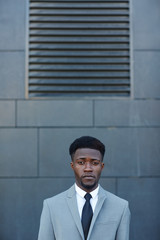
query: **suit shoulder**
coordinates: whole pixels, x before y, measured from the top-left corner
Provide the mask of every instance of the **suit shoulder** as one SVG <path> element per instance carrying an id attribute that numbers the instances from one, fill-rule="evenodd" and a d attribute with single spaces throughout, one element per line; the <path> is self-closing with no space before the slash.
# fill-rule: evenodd
<path id="1" fill-rule="evenodd" d="M 48 203 L 46 204 L 51 205 L 62 200 L 63 201 L 67 193 L 67 189 L 66 191 L 60 193 L 56 195 L 51 197 L 44 200 L 44 203 Z"/>
<path id="2" fill-rule="evenodd" d="M 110 201 L 115 204 L 121 205 L 125 206 L 123 205 L 128 205 L 128 201 L 122 198 L 121 198 L 118 196 L 114 194 L 103 189 L 105 196 L 106 194 L 106 198 L 109 202 Z"/>

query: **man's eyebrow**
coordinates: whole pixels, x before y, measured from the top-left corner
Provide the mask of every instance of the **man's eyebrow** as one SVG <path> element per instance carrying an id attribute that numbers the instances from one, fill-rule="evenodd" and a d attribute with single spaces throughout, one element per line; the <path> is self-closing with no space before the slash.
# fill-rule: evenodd
<path id="1" fill-rule="evenodd" d="M 102 161 L 99 159 L 93 159 L 95 158 L 91 159 L 91 161 Z"/>
<path id="2" fill-rule="evenodd" d="M 75 160 L 82 159 L 80 160 L 85 160 L 85 157 L 79 157 Z"/>
<path id="3" fill-rule="evenodd" d="M 102 161 L 100 159 L 96 158 L 91 158 L 91 161 L 96 161 L 94 160 L 98 161 Z M 80 160 L 85 160 L 87 158 L 85 157 L 79 157 L 75 160 L 82 159 Z"/>

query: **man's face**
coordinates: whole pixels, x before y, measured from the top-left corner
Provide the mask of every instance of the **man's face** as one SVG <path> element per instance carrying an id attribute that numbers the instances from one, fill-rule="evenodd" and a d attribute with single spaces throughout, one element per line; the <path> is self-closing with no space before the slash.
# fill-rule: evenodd
<path id="1" fill-rule="evenodd" d="M 76 183 L 79 187 L 85 191 L 90 192 L 94 190 L 98 185 L 99 177 L 100 179 L 101 172 L 104 166 L 104 164 L 102 161 L 102 157 L 101 153 L 97 150 L 88 148 L 79 148 L 81 149 L 77 149 L 72 159 L 71 166 L 73 170 L 75 175 Z"/>

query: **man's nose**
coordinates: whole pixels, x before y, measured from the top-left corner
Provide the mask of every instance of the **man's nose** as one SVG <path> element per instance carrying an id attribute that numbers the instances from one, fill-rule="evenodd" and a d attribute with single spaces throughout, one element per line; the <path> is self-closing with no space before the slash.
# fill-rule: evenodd
<path id="1" fill-rule="evenodd" d="M 92 171 L 92 166 L 90 162 L 86 162 L 85 165 L 84 171 Z"/>

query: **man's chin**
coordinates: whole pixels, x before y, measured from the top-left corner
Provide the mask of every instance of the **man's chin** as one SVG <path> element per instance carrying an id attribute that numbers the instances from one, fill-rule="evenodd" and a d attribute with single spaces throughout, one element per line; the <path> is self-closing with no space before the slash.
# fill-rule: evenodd
<path id="1" fill-rule="evenodd" d="M 81 184 L 84 189 L 91 190 L 95 188 L 97 183 L 96 182 L 88 184 L 86 183 L 81 182 Z"/>

